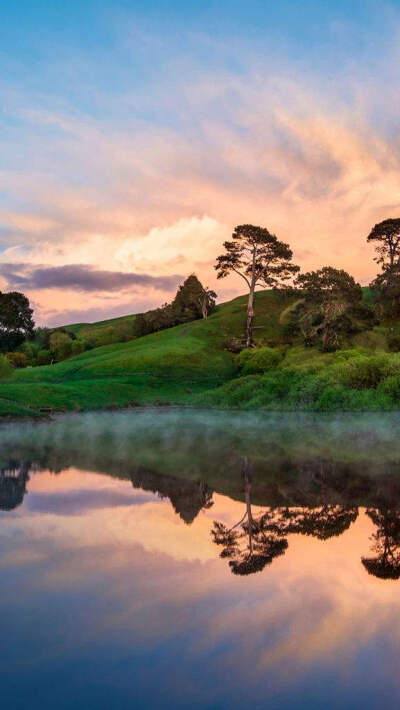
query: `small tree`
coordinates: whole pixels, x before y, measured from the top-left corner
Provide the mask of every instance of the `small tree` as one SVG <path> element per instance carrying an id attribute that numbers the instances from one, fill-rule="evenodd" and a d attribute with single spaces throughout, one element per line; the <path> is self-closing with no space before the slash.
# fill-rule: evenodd
<path id="1" fill-rule="evenodd" d="M 56 330 L 51 334 L 50 339 L 50 351 L 57 361 L 61 361 L 71 356 L 72 350 L 72 340 L 69 335 L 65 332 L 60 330 Z"/>
<path id="2" fill-rule="evenodd" d="M 282 287 L 293 275 L 299 271 L 299 267 L 292 263 L 293 254 L 288 244 L 280 241 L 265 228 L 251 225 L 241 225 L 234 228 L 231 241 L 226 241 L 224 245 L 226 252 L 217 258 L 215 268 L 218 274 L 218 279 L 226 277 L 229 273 L 234 272 L 241 276 L 248 286 L 249 292 L 247 307 L 246 336 L 246 346 L 251 348 L 254 316 L 254 296 L 257 285 L 272 288 Z"/>
<path id="3" fill-rule="evenodd" d="M 33 312 L 30 306 L 29 301 L 24 294 L 17 292 L 0 293 L 0 348 L 4 351 L 8 351 L 18 346 L 27 338 L 32 337 L 34 330 L 34 323 L 32 317 Z"/>
<path id="4" fill-rule="evenodd" d="M 387 219 L 375 225 L 371 231 L 367 238 L 367 242 L 375 242 L 375 247 L 377 255 L 374 260 L 385 270 L 392 267 L 400 262 L 400 218 L 394 219 Z"/>
<path id="5" fill-rule="evenodd" d="M 177 293 L 171 305 L 176 318 L 178 322 L 190 321 L 201 317 L 205 318 L 215 310 L 215 305 L 216 293 L 208 288 L 203 286 L 195 274 L 191 274 L 179 288 Z"/>

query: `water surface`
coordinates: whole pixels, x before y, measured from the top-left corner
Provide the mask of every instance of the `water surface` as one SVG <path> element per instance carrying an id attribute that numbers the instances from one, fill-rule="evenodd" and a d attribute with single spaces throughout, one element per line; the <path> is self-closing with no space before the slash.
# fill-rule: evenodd
<path id="1" fill-rule="evenodd" d="M 2 425 L 0 429 L 0 636 L 2 707 L 7 709 L 133 708 L 398 708 L 400 700 L 398 665 L 400 594 L 400 415 L 394 414 L 336 416 L 235 414 L 147 410 L 60 417 L 51 422 Z"/>

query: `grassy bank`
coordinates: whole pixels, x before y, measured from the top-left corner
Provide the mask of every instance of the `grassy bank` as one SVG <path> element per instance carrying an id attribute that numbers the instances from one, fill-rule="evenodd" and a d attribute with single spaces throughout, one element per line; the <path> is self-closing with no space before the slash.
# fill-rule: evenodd
<path id="1" fill-rule="evenodd" d="M 269 291 L 257 293 L 255 335 L 258 345 L 272 347 L 276 355 L 253 372 L 239 365 L 236 356 L 226 348 L 232 340 L 242 337 L 247 298 L 241 297 L 218 307 L 216 312 L 206 320 L 199 320 L 126 342 L 99 347 L 54 365 L 15 370 L 10 379 L 0 382 L 0 415 L 20 416 L 27 413 L 39 413 L 41 409 L 62 410 L 87 410 L 145 404 L 170 404 L 249 409 L 359 410 L 400 408 L 400 354 L 387 352 L 387 336 L 393 323 L 354 335 L 345 350 L 330 354 L 323 354 L 316 349 L 305 348 L 298 342 L 286 343 L 284 333 L 285 314 L 294 302 L 295 298 Z M 75 329 L 90 326 L 76 325 Z"/>

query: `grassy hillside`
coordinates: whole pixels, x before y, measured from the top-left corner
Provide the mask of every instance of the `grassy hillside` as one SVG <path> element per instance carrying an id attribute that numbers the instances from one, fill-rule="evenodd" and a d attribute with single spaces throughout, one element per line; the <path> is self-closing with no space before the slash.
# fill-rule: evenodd
<path id="1" fill-rule="evenodd" d="M 7 410 L 7 401 L 36 410 L 48 407 L 55 409 L 88 409 L 146 403 L 188 403 L 199 393 L 222 384 L 235 375 L 234 356 L 224 348 L 224 342 L 233 337 L 240 337 L 243 333 L 246 305 L 246 297 L 240 297 L 217 308 L 216 312 L 206 320 L 196 321 L 127 342 L 109 345 L 91 350 L 57 364 L 14 371 L 11 379 L 0 383 L 0 410 Z M 277 343 L 281 339 L 283 326 L 279 322 L 279 314 L 291 301 L 273 292 L 262 292 L 257 295 L 256 337 L 260 342 Z M 81 324 L 71 327 L 76 329 L 87 327 Z M 101 327 L 105 324 L 96 324 L 90 327 Z"/>
<path id="2" fill-rule="evenodd" d="M 335 361 L 338 355 L 323 354 L 314 349 L 294 344 L 289 348 L 284 343 L 284 326 L 286 315 L 295 301 L 295 297 L 268 291 L 256 294 L 255 338 L 259 345 L 280 346 L 281 362 L 275 372 L 241 376 L 233 354 L 225 348 L 227 341 L 243 336 L 246 308 L 246 297 L 240 297 L 218 307 L 215 313 L 206 320 L 199 320 L 133 340 L 100 347 L 53 365 L 16 370 L 10 379 L 0 382 L 0 414 L 20 415 L 46 408 L 57 410 L 91 409 L 144 404 L 201 404 L 205 406 L 276 408 L 277 403 L 288 408 L 309 408 L 315 400 L 324 396 L 326 404 L 315 408 L 334 408 L 336 401 L 345 408 L 374 408 L 373 401 L 364 395 L 351 402 L 330 391 L 337 383 L 334 378 L 346 389 L 366 390 L 346 378 L 341 370 L 351 367 Z M 356 352 L 357 356 L 385 349 L 387 328 L 381 327 L 354 336 L 352 345 L 365 348 Z M 395 360 L 381 366 L 381 377 L 372 383 L 372 388 L 389 376 L 397 375 Z M 76 329 L 109 327 L 110 321 L 92 325 L 78 324 L 68 327 Z M 376 408 L 390 408 L 392 401 L 381 397 Z M 330 375 L 327 380 L 320 377 L 322 370 Z M 398 358 L 400 371 L 400 357 L 395 354 L 387 357 Z M 308 382 L 307 395 L 302 391 Z M 128 316 L 117 321 L 135 318 Z M 367 378 L 367 390 L 371 383 Z"/>

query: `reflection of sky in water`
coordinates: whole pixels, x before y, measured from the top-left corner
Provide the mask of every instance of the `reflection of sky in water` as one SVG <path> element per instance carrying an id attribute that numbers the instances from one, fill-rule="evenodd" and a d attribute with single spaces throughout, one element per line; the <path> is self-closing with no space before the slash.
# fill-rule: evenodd
<path id="1" fill-rule="evenodd" d="M 362 509 L 356 521 L 342 535 L 322 541 L 310 536 L 288 535 L 288 550 L 259 573 L 243 577 L 232 575 L 226 560 L 221 559 L 209 533 L 215 518 L 232 526 L 243 514 L 245 504 L 214 493 L 214 506 L 201 510 L 189 526 L 173 509 L 171 502 L 122 480 L 71 468 L 57 475 L 44 471 L 31 473 L 23 504 L 9 512 L 0 512 L 0 566 L 2 582 L 0 600 L 0 652 L 2 660 L 2 707 L 9 708 L 199 708 L 297 708 L 398 707 L 398 676 L 400 581 L 382 580 L 366 573 L 360 558 L 369 553 L 373 525 Z"/>

